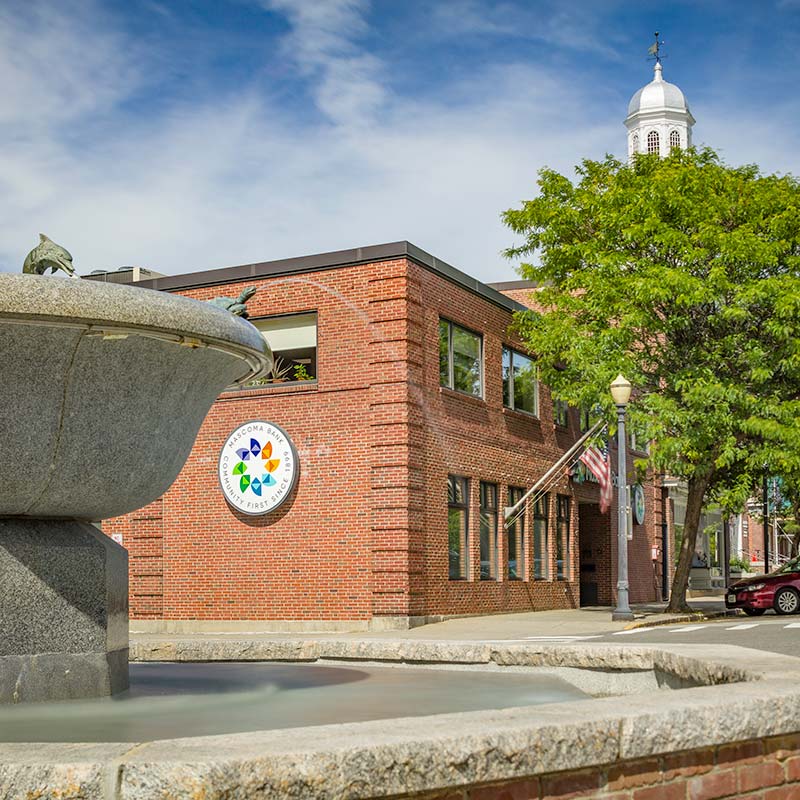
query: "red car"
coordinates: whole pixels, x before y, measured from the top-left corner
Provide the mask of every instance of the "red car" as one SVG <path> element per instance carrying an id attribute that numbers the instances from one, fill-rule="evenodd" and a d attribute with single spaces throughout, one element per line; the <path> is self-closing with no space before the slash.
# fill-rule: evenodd
<path id="1" fill-rule="evenodd" d="M 725 602 L 727 609 L 740 608 L 749 616 L 759 616 L 772 607 L 778 615 L 800 613 L 800 556 L 790 560 L 775 571 L 765 575 L 756 576 L 734 583 L 727 589 Z"/>

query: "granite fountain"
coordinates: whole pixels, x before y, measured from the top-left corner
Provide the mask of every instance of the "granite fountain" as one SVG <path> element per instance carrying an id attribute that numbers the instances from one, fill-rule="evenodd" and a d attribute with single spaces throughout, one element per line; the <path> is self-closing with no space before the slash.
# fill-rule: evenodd
<path id="1" fill-rule="evenodd" d="M 42 234 L 40 244 L 27 256 L 22 275 L 0 274 L 0 428 L 3 456 L 0 460 L 0 686 L 0 704 L 113 695 L 128 687 L 128 567 L 126 551 L 92 523 L 140 508 L 164 493 L 180 472 L 212 402 L 224 388 L 250 379 L 271 367 L 270 350 L 256 328 L 225 308 L 225 303 L 210 304 L 145 289 L 75 279 L 71 254 Z M 69 279 L 43 274 L 48 270 L 67 273 Z"/>

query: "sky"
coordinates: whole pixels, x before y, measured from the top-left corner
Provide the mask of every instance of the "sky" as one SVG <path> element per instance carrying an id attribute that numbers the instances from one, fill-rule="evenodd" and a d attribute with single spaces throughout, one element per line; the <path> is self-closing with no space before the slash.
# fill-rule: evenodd
<path id="1" fill-rule="evenodd" d="M 137 264 L 169 275 L 405 240 L 485 282 L 515 280 L 515 264 L 501 255 L 515 240 L 499 219 L 502 211 L 536 195 L 537 171 L 546 166 L 571 175 L 580 159 L 626 154 L 624 119 L 631 94 L 653 77 L 646 53 L 657 29 L 665 43 L 664 78 L 682 87 L 695 118 L 694 143 L 715 147 L 729 164 L 758 163 L 765 172 L 800 174 L 800 0 L 673 0 L 666 2 L 599 0 L 176 0 L 0 0 L 0 271 L 18 271 L 41 231 L 72 252 L 79 274 Z"/>

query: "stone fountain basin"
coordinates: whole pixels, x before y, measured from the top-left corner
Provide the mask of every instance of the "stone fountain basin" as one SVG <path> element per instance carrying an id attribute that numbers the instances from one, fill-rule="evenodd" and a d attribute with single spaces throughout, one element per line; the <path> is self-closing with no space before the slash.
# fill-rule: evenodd
<path id="1" fill-rule="evenodd" d="M 208 409 L 222 390 L 269 369 L 272 359 L 263 337 L 252 324 L 210 305 L 178 296 L 135 287 L 31 275 L 0 275 L 0 361 L 5 366 L 0 391 L 0 426 L 4 457 L 0 461 L 0 516 L 97 520 L 120 515 L 146 505 L 168 489 L 184 464 Z"/>
<path id="2" fill-rule="evenodd" d="M 63 798 L 68 791 L 74 796 L 130 800 L 165 798 L 303 798 L 309 800 L 348 798 L 539 797 L 537 793 L 503 791 L 503 785 L 531 788 L 548 776 L 585 775 L 587 770 L 631 765 L 631 774 L 661 756 L 692 758 L 691 754 L 740 742 L 795 735 L 798 731 L 800 660 L 727 645 L 616 646 L 612 645 L 496 645 L 474 642 L 318 640 L 149 640 L 132 644 L 132 659 L 189 661 L 268 660 L 356 664 L 364 662 L 554 669 L 587 679 L 586 690 L 601 697 L 585 701 L 248 733 L 133 743 L 0 744 L 0 795 L 11 797 Z M 635 683 L 653 670 L 685 690 L 659 691 Z M 603 697 L 607 689 L 617 691 L 633 677 L 626 696 Z"/>

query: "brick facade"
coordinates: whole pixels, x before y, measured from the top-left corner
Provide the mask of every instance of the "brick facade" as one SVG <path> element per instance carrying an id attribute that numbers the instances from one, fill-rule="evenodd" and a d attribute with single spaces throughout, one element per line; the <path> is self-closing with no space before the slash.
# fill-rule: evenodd
<path id="1" fill-rule="evenodd" d="M 465 787 L 461 790 L 414 796 L 421 800 L 545 800 L 581 800 L 591 798 L 606 800 L 719 800 L 723 798 L 736 798 L 740 800 L 797 800 L 800 796 L 800 734 L 747 741 L 735 744 L 667 754 L 587 769 L 542 775 L 501 784 Z"/>
<path id="2" fill-rule="evenodd" d="M 525 532 L 526 580 L 508 580 L 507 542 L 500 518 L 500 580 L 479 580 L 479 481 L 497 484 L 500 514 L 507 501 L 509 486 L 530 487 L 579 436 L 576 413 L 567 428 L 554 425 L 549 391 L 540 387 L 539 418 L 504 408 L 501 377 L 502 345 L 524 349 L 510 330 L 514 303 L 479 293 L 409 256 L 336 265 L 330 268 L 225 280 L 218 270 L 215 285 L 202 285 L 201 272 L 173 290 L 202 301 L 255 285 L 258 290 L 248 304 L 251 318 L 314 311 L 318 320 L 317 382 L 305 384 L 276 384 L 224 393 L 212 407 L 182 472 L 170 490 L 155 504 L 104 524 L 106 532 L 120 534 L 131 556 L 131 616 L 136 619 L 199 620 L 369 620 L 546 609 L 579 605 L 581 566 L 592 561 L 599 603 L 612 604 L 616 579 L 616 513 L 599 515 L 597 485 L 575 485 L 564 473 L 550 492 L 549 575 L 555 575 L 555 496 L 571 497 L 568 580 L 529 580 L 533 554 L 529 515 Z M 261 518 L 241 514 L 227 505 L 217 485 L 217 460 L 224 438 L 243 421 L 261 418 L 280 424 L 293 440 L 300 459 L 300 477 L 288 502 Z M 438 333 L 440 317 L 483 334 L 483 399 L 440 387 Z M 661 590 L 659 564 L 651 557 L 660 540 L 662 513 L 661 489 L 648 482 L 646 524 L 636 527 L 630 551 L 631 602 L 657 599 Z M 461 582 L 448 579 L 447 474 L 469 479 L 469 577 Z"/>

